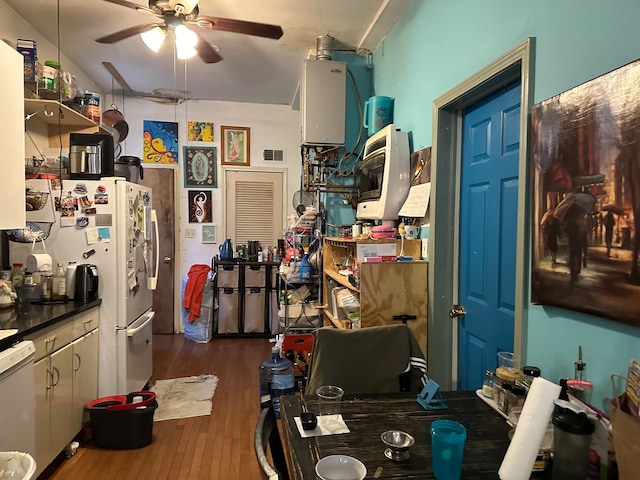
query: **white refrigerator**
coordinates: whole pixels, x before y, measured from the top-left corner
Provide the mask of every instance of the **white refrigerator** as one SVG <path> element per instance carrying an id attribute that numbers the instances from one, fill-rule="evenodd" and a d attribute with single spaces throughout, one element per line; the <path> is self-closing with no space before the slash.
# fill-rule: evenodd
<path id="1" fill-rule="evenodd" d="M 152 324 L 155 313 L 152 309 L 152 293 L 157 281 L 158 252 L 156 215 L 152 207 L 152 192 L 150 188 L 112 177 L 94 180 L 27 180 L 27 187 L 39 192 L 49 193 L 49 201 L 42 209 L 27 212 L 27 226 L 41 226 L 44 232 L 52 221 L 50 232 L 45 240 L 28 243 L 10 242 L 10 257 L 12 262 L 25 262 L 30 253 L 47 253 L 52 257 L 54 266 L 58 262 L 96 265 L 99 277 L 99 296 L 102 300 L 100 309 L 99 352 L 99 397 L 122 394 L 142 389 L 152 376 Z M 34 237 L 27 228 L 24 240 Z"/>

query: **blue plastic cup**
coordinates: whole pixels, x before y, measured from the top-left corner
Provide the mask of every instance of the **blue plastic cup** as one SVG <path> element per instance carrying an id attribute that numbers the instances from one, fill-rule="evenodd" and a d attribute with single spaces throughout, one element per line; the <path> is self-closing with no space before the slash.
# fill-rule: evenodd
<path id="1" fill-rule="evenodd" d="M 460 479 L 464 447 L 467 434 L 464 426 L 457 422 L 449 420 L 437 420 L 431 423 L 430 431 L 432 442 L 432 471 L 437 480 L 455 480 Z"/>

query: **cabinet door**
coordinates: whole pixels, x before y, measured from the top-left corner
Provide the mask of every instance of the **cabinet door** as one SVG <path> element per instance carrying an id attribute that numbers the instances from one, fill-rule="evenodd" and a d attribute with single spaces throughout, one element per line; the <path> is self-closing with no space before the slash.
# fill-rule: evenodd
<path id="1" fill-rule="evenodd" d="M 35 391 L 35 421 L 36 443 L 35 457 L 37 468 L 36 474 L 39 474 L 48 464 L 55 455 L 50 449 L 50 400 L 52 383 L 52 379 L 50 371 L 50 358 L 47 356 L 34 363 Z"/>
<path id="2" fill-rule="evenodd" d="M 414 334 L 424 354 L 426 354 L 427 332 L 427 281 L 428 265 L 424 262 L 398 262 L 368 263 L 360 263 L 361 313 L 361 321 L 362 327 L 399 323 L 401 320 L 394 320 L 394 316 L 408 315 L 417 317 L 413 320 L 408 320 L 407 324 Z"/>
<path id="3" fill-rule="evenodd" d="M 72 431 L 76 433 L 80 431 L 85 422 L 84 415 L 84 406 L 91 401 L 96 400 L 98 393 L 98 352 L 99 330 L 96 329 L 81 337 L 73 342 L 73 394 L 72 399 L 73 403 L 72 408 Z"/>
<path id="4" fill-rule="evenodd" d="M 0 205 L 2 205 L 2 215 L 0 215 L 0 229 L 24 227 L 26 218 L 25 207 L 25 169 L 24 104 L 22 96 L 24 77 L 24 60 L 22 55 L 4 42 L 0 42 L 0 63 L 2 67 L 2 88 L 0 88 L 0 103 L 2 107 L 2 115 L 0 115 L 0 132 L 2 132 L 2 173 L 3 179 L 0 191 Z"/>
<path id="5" fill-rule="evenodd" d="M 75 435 L 77 432 L 73 431 L 72 426 L 72 411 L 73 347 L 71 343 L 50 355 L 53 384 L 50 397 L 50 440 L 51 442 L 50 447 L 55 456 L 62 451 Z M 48 463 L 54 458 L 52 456 L 47 463 Z"/>

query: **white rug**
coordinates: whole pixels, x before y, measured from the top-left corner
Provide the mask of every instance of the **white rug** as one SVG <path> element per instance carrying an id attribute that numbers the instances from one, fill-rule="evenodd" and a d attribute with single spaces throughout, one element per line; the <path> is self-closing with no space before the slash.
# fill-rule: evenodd
<path id="1" fill-rule="evenodd" d="M 158 407 L 154 414 L 154 421 L 158 421 L 192 417 L 210 415 L 212 410 L 212 398 L 219 379 L 214 375 L 203 374 L 199 376 L 186 377 L 164 380 L 157 380 L 150 390 L 155 393 Z"/>

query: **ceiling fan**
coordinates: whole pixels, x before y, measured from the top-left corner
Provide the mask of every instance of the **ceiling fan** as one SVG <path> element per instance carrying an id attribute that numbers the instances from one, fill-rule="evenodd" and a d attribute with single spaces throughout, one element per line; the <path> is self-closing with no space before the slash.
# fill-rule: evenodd
<path id="1" fill-rule="evenodd" d="M 126 0 L 103 0 L 117 5 L 154 15 L 163 21 L 159 22 L 137 25 L 96 39 L 96 42 L 110 44 L 140 34 L 148 47 L 157 52 L 168 30 L 173 30 L 176 37 L 176 43 L 178 58 L 188 58 L 196 54 L 206 63 L 216 63 L 223 59 L 218 52 L 200 33 L 198 29 L 224 31 L 250 35 L 278 40 L 283 34 L 281 26 L 217 17 L 199 15 L 198 0 L 149 0 L 149 6 L 145 7 Z"/>

